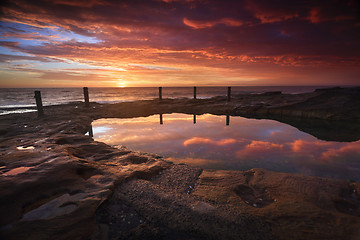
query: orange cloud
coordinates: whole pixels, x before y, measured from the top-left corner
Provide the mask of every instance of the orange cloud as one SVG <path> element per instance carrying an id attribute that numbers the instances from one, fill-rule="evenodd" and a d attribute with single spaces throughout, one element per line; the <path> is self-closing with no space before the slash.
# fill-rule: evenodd
<path id="1" fill-rule="evenodd" d="M 291 146 L 292 151 L 297 152 L 315 152 L 316 149 L 326 148 L 331 146 L 334 144 L 330 142 L 319 141 L 315 142 L 311 141 L 306 141 L 299 139 L 300 140 L 296 140 L 293 142 L 288 144 Z"/>
<path id="2" fill-rule="evenodd" d="M 249 151 L 259 151 L 270 150 L 274 150 L 279 149 L 279 150 L 283 148 L 283 145 L 279 144 L 271 143 L 272 142 L 258 141 L 254 140 L 249 144 L 244 147 Z"/>
<path id="3" fill-rule="evenodd" d="M 323 160 L 330 161 L 328 160 L 341 159 L 349 159 L 349 156 L 351 156 L 355 159 L 352 159 L 353 161 L 360 156 L 360 141 L 359 141 L 352 143 L 348 143 L 344 146 L 338 149 L 332 148 L 322 153 L 321 158 Z"/>
<path id="4" fill-rule="evenodd" d="M 207 138 L 194 137 L 190 139 L 184 141 L 183 145 L 186 146 L 198 144 L 209 144 L 213 145 L 222 146 L 237 143 L 237 140 L 231 138 L 218 140 L 218 141 Z"/>
<path id="5" fill-rule="evenodd" d="M 85 7 L 89 8 L 94 6 L 97 5 L 106 5 L 106 3 L 105 1 L 93 0 L 79 0 L 75 1 L 69 0 L 55 0 L 54 3 L 54 4 L 61 5 L 75 6 L 80 7 Z"/>
<path id="6" fill-rule="evenodd" d="M 255 16 L 262 21 L 260 22 L 263 23 L 271 23 L 283 21 L 289 20 L 295 18 L 296 18 L 300 15 L 297 14 L 287 15 L 278 16 L 278 15 L 265 14 L 257 13 Z"/>
<path id="7" fill-rule="evenodd" d="M 0 57 L 5 62 L 0 69 L 7 72 L 0 83 L 1 86 L 22 85 L 29 87 L 39 86 L 39 79 L 46 86 L 62 82 L 63 87 L 73 79 L 74 85 L 82 86 L 83 82 L 71 73 L 63 74 L 44 74 L 40 77 L 28 76 L 32 72 L 42 70 L 37 62 L 32 69 L 20 68 L 22 62 L 39 59 L 43 62 L 62 63 L 80 63 L 95 67 L 124 68 L 127 72 L 107 72 L 106 76 L 116 85 L 117 78 L 121 79 L 121 85 L 132 86 L 152 86 L 160 84 L 164 86 L 220 85 L 225 82 L 230 85 L 357 85 L 359 77 L 359 45 L 356 39 L 359 24 L 357 18 L 356 5 L 355 1 L 338 1 L 330 4 L 315 2 L 307 5 L 296 1 L 226 1 L 202 1 L 186 0 L 112 1 L 86 0 L 74 1 L 67 0 L 41 1 L 14 0 L 3 6 L 2 12 L 1 47 L 5 50 Z M 95 86 L 112 86 L 99 80 Z M 336 26 L 326 25 L 328 20 L 337 21 Z M 17 57 L 6 55 L 9 51 L 16 52 Z M 98 77 L 91 75 L 91 79 L 101 79 L 100 72 Z M 64 71 L 48 67 L 53 71 Z M 170 69 L 181 69 L 174 72 Z M 50 79 L 54 75 L 56 79 Z"/>
<path id="8" fill-rule="evenodd" d="M 242 21 L 237 20 L 229 18 L 224 18 L 217 20 L 206 21 L 196 20 L 191 20 L 187 18 L 184 18 L 183 21 L 184 24 L 195 29 L 209 28 L 214 26 L 218 24 L 223 24 L 225 25 L 234 27 L 238 27 L 243 25 Z"/>
<path id="9" fill-rule="evenodd" d="M 321 21 L 320 13 L 319 9 L 315 8 L 314 8 L 310 10 L 309 16 L 308 18 L 310 22 L 315 23 L 320 23 Z"/>
<path id="10" fill-rule="evenodd" d="M 253 1 L 248 1 L 246 7 L 248 10 L 253 12 L 255 17 L 260 20 L 262 24 L 267 23 L 265 24 L 271 23 L 287 21 L 288 20 L 297 18 L 300 16 L 298 12 L 298 8 L 294 7 L 287 8 L 286 4 L 282 4 L 279 6 L 275 4 L 271 4 L 270 2 L 262 2 L 262 3 L 255 0 L 251 0 Z"/>
<path id="11" fill-rule="evenodd" d="M 237 158 L 244 159 L 258 159 L 267 158 L 267 157 L 276 155 L 277 153 L 281 154 L 278 156 L 281 156 L 284 145 L 270 142 L 255 140 L 253 140 L 242 148 L 240 150 L 236 151 L 236 154 Z"/>
<path id="12" fill-rule="evenodd" d="M 324 12 L 324 10 L 319 7 L 313 7 L 309 12 L 309 16 L 304 19 L 306 19 L 310 21 L 312 23 L 317 24 L 322 22 L 331 21 L 336 21 L 336 22 L 348 20 L 354 20 L 355 18 L 354 16 L 344 15 L 340 13 L 333 15 L 334 14 L 329 15 L 328 13 Z"/>

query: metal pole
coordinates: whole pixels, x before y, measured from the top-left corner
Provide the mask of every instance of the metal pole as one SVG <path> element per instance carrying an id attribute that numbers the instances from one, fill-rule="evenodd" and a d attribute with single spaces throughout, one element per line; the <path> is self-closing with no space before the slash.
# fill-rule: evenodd
<path id="1" fill-rule="evenodd" d="M 196 99 L 196 87 L 194 85 L 194 99 Z"/>

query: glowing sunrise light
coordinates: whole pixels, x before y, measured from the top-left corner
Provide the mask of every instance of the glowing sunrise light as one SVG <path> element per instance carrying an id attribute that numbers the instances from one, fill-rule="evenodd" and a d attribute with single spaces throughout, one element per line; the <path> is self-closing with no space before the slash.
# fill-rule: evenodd
<path id="1" fill-rule="evenodd" d="M 307 2 L 300 5 L 286 1 L 271 2 L 257 1 L 243 1 L 227 3 L 217 0 L 206 3 L 202 1 L 164 1 L 154 0 L 135 2 L 130 1 L 124 4 L 120 1 L 108 0 L 103 1 L 95 0 L 90 3 L 75 3 L 71 1 L 50 1 L 44 4 L 40 1 L 14 0 L 3 6 L 0 21 L 0 87 L 26 87 L 83 86 L 83 80 L 88 81 L 90 86 L 98 87 L 153 86 L 218 86 L 226 83 L 234 85 L 359 85 L 360 71 L 359 17 L 353 1 L 347 0 L 328 3 L 324 2 Z M 119 73 L 126 84 L 118 82 Z"/>
<path id="2" fill-rule="evenodd" d="M 121 79 L 119 83 L 118 82 L 116 87 L 123 88 L 125 88 L 127 86 L 124 82 L 123 83 Z"/>

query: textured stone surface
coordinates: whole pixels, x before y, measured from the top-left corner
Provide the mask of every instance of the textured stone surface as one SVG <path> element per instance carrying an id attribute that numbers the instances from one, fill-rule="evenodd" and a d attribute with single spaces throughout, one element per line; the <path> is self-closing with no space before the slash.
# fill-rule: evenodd
<path id="1" fill-rule="evenodd" d="M 15 114 L 0 116 L 0 239 L 187 239 L 359 239 L 359 204 L 359 184 L 327 179 L 269 172 L 259 169 L 241 172 L 201 170 L 184 165 L 175 165 L 165 161 L 157 155 L 140 153 L 123 147 L 111 147 L 103 143 L 93 141 L 91 137 L 85 135 L 94 119 L 109 117 L 133 117 L 172 112 L 199 114 L 203 113 L 224 114 L 271 118 L 289 123 L 322 138 L 334 137 L 336 130 L 341 129 L 341 138 L 345 141 L 359 140 L 359 88 L 349 89 L 333 89 L 298 95 L 279 94 L 245 95 L 234 96 L 231 102 L 227 103 L 225 97 L 193 100 L 165 99 L 160 103 L 156 100 L 103 105 L 92 103 L 89 110 L 81 103 L 44 107 L 45 117 L 37 118 L 35 113 Z M 335 131 L 327 135 L 329 128 Z"/>

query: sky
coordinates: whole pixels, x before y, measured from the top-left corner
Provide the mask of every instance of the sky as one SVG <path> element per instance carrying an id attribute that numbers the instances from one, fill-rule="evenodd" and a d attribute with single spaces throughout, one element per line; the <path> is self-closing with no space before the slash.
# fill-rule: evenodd
<path id="1" fill-rule="evenodd" d="M 360 2 L 356 0 L 301 1 L 275 0 L 128 0 L 2 0 L 0 14 L 0 87 L 132 87 L 169 86 L 258 86 L 297 85 L 360 85 Z"/>

